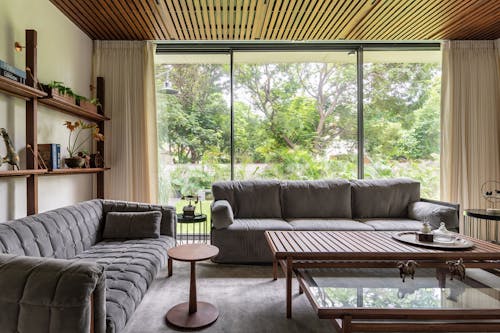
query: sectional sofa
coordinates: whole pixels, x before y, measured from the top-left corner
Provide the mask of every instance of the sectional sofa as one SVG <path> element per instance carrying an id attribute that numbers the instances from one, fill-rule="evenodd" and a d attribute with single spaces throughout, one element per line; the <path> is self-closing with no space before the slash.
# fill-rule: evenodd
<path id="1" fill-rule="evenodd" d="M 212 260 L 219 263 L 272 263 L 272 256 L 264 236 L 265 230 L 342 230 L 393 231 L 420 230 L 424 221 L 429 221 L 433 228 L 437 228 L 441 222 L 445 222 L 449 230 L 458 231 L 459 215 L 459 205 L 422 199 L 420 195 L 420 183 L 410 179 L 386 179 L 382 180 L 350 180 L 288 181 L 235 181 L 215 182 L 212 187 L 214 198 L 211 209 L 212 217 L 211 243 L 219 248 L 219 255 Z"/>
<path id="2" fill-rule="evenodd" d="M 7 333 L 25 333 L 44 332 L 57 333 L 120 332 L 125 326 L 161 267 L 167 263 L 167 250 L 175 245 L 176 214 L 173 207 L 150 205 L 117 201 L 94 200 L 0 224 L 0 331 Z"/>

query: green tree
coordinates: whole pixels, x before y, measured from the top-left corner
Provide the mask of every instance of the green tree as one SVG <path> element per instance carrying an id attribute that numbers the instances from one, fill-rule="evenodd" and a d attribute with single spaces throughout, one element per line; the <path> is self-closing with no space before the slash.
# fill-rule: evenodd
<path id="1" fill-rule="evenodd" d="M 224 96 L 228 90 L 227 69 L 219 65 L 157 65 L 157 86 L 162 86 L 167 72 L 169 83 L 179 91 L 174 95 L 165 95 L 159 94 L 158 123 L 159 142 L 161 147 L 168 150 L 176 163 L 199 163 L 206 152 L 215 150 L 228 153 L 229 132 L 227 124 L 230 116 L 228 106 Z M 221 154 L 221 158 L 228 159 Z"/>

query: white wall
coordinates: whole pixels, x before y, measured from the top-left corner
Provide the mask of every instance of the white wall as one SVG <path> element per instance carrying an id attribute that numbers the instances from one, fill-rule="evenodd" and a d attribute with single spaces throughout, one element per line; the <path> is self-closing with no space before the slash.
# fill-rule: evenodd
<path id="1" fill-rule="evenodd" d="M 13 48 L 15 40 L 25 45 L 25 29 L 35 29 L 38 33 L 38 78 L 40 82 L 62 81 L 81 95 L 90 96 L 92 41 L 48 0 L 0 0 L 0 58 L 19 68 L 25 68 L 25 52 L 17 53 Z M 39 177 L 39 212 L 44 211 L 92 198 L 94 175 L 67 175 L 65 176 L 49 176 Z M 21 158 L 22 168 L 25 168 L 25 101 L 0 93 L 0 126 L 7 129 Z M 0 222 L 26 216 L 26 180 L 22 178 L 0 178 Z M 66 151 L 68 132 L 62 125 L 65 120 L 74 121 L 78 119 L 40 106 L 39 104 L 38 121 L 38 143 L 60 143 L 63 157 Z M 0 141 L 0 155 L 5 156 L 4 143 Z M 5 170 L 8 166 L 2 165 L 0 170 Z"/>

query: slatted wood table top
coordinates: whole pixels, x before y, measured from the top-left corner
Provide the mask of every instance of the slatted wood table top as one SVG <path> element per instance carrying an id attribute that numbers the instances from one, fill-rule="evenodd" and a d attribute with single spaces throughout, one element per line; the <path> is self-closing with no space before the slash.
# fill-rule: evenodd
<path id="1" fill-rule="evenodd" d="M 473 248 L 465 250 L 444 250 L 420 247 L 403 243 L 392 238 L 394 232 L 372 231 L 266 231 L 265 235 L 275 258 L 279 260 L 290 258 L 297 260 L 396 260 L 404 259 L 425 260 L 442 260 L 455 259 L 459 257 L 465 260 L 500 260 L 500 245 L 461 235 L 459 236 L 476 244 Z"/>

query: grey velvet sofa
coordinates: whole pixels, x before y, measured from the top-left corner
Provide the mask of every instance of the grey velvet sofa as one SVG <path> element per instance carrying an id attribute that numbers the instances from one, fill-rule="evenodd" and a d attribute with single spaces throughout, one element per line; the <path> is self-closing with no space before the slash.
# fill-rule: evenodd
<path id="1" fill-rule="evenodd" d="M 402 179 L 364 180 L 275 181 L 233 181 L 217 182 L 212 185 L 214 200 L 211 209 L 212 216 L 211 243 L 219 248 L 219 255 L 212 260 L 219 263 L 272 263 L 272 256 L 264 236 L 265 230 L 320 230 L 331 231 L 342 230 L 353 231 L 357 230 L 374 231 L 411 231 L 421 229 L 423 220 L 428 220 L 433 228 L 437 228 L 442 220 L 450 231 L 458 231 L 459 215 L 459 205 L 422 199 L 420 195 L 420 183 L 412 180 Z"/>
<path id="2" fill-rule="evenodd" d="M 0 224 L 0 331 L 6 333 L 58 333 L 101 332 L 116 333 L 122 330 L 140 302 L 158 271 L 167 262 L 167 249 L 175 245 L 176 214 L 173 207 L 150 205 L 118 201 L 92 200 L 78 204 Z M 102 240 L 102 233 L 106 215 L 110 212 L 128 212 L 160 211 L 159 238 Z M 153 213 L 158 219 L 159 213 Z"/>

